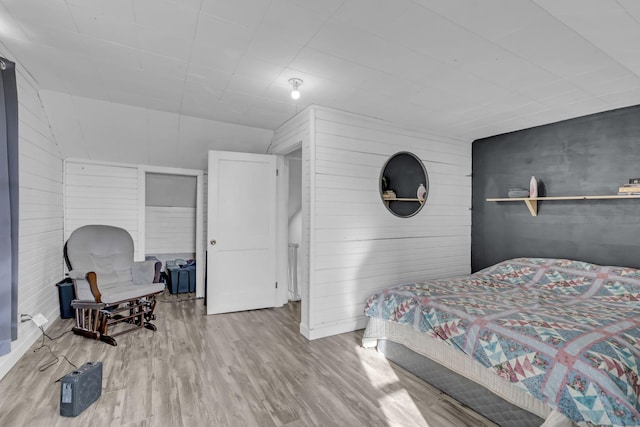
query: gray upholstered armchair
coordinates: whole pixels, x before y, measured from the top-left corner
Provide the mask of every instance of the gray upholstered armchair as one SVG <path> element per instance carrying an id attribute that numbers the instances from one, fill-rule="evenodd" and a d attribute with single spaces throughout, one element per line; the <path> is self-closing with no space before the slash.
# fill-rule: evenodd
<path id="1" fill-rule="evenodd" d="M 65 244 L 64 253 L 70 276 L 74 283 L 76 298 L 71 304 L 76 313 L 76 325 L 73 329 L 74 333 L 106 342 L 112 345 L 117 345 L 114 336 L 142 327 L 156 331 L 156 327 L 149 322 L 154 319 L 155 297 L 164 290 L 164 283 L 158 283 L 161 266 L 159 261 L 150 261 L 134 262 L 134 247 L 132 238 L 126 230 L 116 227 L 101 225 L 87 225 L 74 230 Z M 124 321 L 132 326 L 111 334 L 107 333 L 110 326 Z"/>

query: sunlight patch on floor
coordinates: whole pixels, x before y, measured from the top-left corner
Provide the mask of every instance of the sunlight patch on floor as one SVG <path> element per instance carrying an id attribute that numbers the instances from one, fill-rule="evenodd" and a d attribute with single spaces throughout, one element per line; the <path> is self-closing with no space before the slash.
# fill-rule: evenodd
<path id="1" fill-rule="evenodd" d="M 371 387 L 379 391 L 382 396 L 378 398 L 379 407 L 385 416 L 388 426 L 402 426 L 406 425 L 417 426 L 429 426 L 419 409 L 406 389 L 401 385 L 400 380 L 395 371 L 386 358 L 380 354 L 373 348 L 367 349 L 360 347 L 356 349 L 363 369 L 367 376 Z"/>
<path id="2" fill-rule="evenodd" d="M 381 410 L 385 415 L 390 426 L 401 425 L 405 425 L 429 427 L 421 412 L 418 408 L 406 389 L 402 388 L 385 395 L 378 400 Z M 402 418 L 399 420 L 398 413 L 402 414 Z"/>
<path id="3" fill-rule="evenodd" d="M 368 352 L 372 354 L 364 354 L 369 358 L 375 359 L 375 363 L 372 363 L 367 360 L 363 361 L 363 355 L 360 354 L 361 363 L 371 385 L 377 389 L 381 389 L 393 384 L 398 383 L 399 379 L 390 365 L 387 359 L 377 353 L 375 349 L 363 349 L 362 351 Z"/>

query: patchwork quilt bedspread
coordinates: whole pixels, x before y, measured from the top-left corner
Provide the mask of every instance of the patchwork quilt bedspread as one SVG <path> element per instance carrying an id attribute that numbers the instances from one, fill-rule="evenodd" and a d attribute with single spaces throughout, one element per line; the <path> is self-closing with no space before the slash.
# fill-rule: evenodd
<path id="1" fill-rule="evenodd" d="M 563 259 L 521 258 L 503 262 L 470 275 L 455 278 L 393 287 L 370 297 L 366 303 L 365 312 L 367 316 L 408 325 L 454 347 L 470 356 L 497 374 L 553 407 L 579 425 L 588 426 L 595 425 L 640 426 L 640 382 L 638 377 L 640 362 L 640 269 L 599 265 Z"/>

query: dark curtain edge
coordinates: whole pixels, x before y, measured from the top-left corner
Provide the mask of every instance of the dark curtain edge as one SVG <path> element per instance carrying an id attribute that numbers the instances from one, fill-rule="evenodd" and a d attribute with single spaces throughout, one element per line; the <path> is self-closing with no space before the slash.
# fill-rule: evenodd
<path id="1" fill-rule="evenodd" d="M 6 78 L 3 78 L 5 97 L 8 151 L 11 219 L 12 273 L 11 312 L 12 317 L 11 334 L 11 340 L 14 341 L 18 339 L 18 273 L 19 265 L 18 260 L 19 252 L 18 248 L 19 238 L 19 149 L 18 128 L 19 124 L 18 113 L 17 84 L 15 70 L 15 63 L 4 60 L 8 68 L 3 72 L 7 73 Z"/>
<path id="2" fill-rule="evenodd" d="M 2 232 L 6 239 L 3 251 L 4 256 L 3 281 L 1 292 L 3 296 L 1 313 L 2 333 L 0 337 L 0 356 L 11 351 L 11 341 L 18 339 L 18 265 L 19 200 L 18 165 L 19 160 L 18 147 L 18 120 L 17 87 L 15 71 L 15 63 L 0 57 L 2 68 L 0 72 L 0 95 L 2 99 L 0 103 L 0 113 L 2 140 L 0 147 L 2 151 L 3 172 L 2 197 L 1 203 L 5 204 L 2 215 L 3 219 Z"/>

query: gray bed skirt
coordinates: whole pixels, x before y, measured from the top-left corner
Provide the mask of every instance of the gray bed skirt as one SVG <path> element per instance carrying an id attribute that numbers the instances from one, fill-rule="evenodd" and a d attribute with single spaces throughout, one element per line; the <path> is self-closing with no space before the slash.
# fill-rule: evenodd
<path id="1" fill-rule="evenodd" d="M 476 383 L 462 376 L 415 352 L 400 344 L 387 340 L 379 340 L 377 346 L 378 351 L 388 359 L 417 376 L 468 407 L 503 427 L 538 427 L 544 423 L 543 419 L 510 403 Z"/>
<path id="2" fill-rule="evenodd" d="M 574 425 L 569 419 L 511 383 L 500 378 L 495 374 L 461 352 L 416 331 L 412 327 L 370 318 L 362 340 L 363 347 L 377 347 L 378 351 L 390 360 L 487 418 L 504 427 L 540 426 L 549 427 L 564 427 Z"/>

